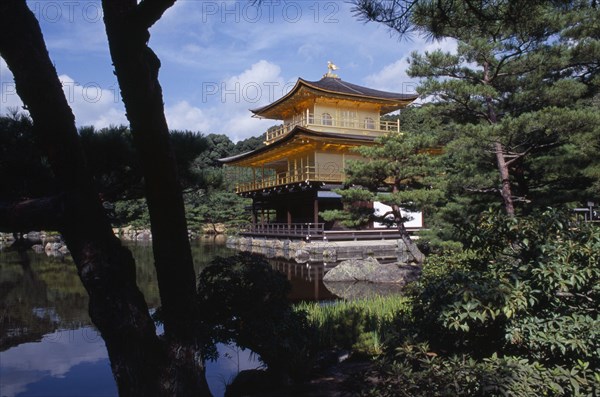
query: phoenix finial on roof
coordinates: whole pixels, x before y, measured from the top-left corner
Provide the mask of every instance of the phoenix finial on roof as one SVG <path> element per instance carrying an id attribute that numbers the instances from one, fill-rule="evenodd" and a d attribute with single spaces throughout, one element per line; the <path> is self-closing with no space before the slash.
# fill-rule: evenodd
<path id="1" fill-rule="evenodd" d="M 324 76 L 324 77 L 328 77 L 339 78 L 339 76 L 338 75 L 333 73 L 333 71 L 340 69 L 334 64 L 330 61 L 327 62 L 328 71 Z"/>

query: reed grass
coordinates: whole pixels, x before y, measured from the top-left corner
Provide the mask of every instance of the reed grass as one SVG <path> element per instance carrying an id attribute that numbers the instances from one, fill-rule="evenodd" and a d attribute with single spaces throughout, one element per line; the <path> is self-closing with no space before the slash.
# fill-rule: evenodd
<path id="1" fill-rule="evenodd" d="M 295 310 L 304 312 L 310 325 L 315 331 L 316 344 L 321 349 L 346 349 L 359 353 L 365 353 L 371 355 L 381 353 L 381 348 L 385 341 L 397 333 L 397 325 L 410 316 L 410 299 L 402 296 L 377 296 L 369 298 L 350 301 L 338 301 L 325 303 L 311 302 L 306 302 L 295 305 Z"/>

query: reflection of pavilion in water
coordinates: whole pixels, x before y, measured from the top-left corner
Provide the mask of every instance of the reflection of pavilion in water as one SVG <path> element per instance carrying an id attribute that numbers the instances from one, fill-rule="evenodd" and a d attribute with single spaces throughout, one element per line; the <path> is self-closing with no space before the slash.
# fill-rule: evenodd
<path id="1" fill-rule="evenodd" d="M 283 273 L 292 284 L 292 289 L 288 297 L 291 302 L 308 301 L 322 301 L 340 299 L 351 300 L 377 296 L 398 295 L 403 293 L 404 288 L 403 284 L 387 283 L 380 284 L 365 282 L 324 282 L 323 277 L 326 272 L 337 265 L 337 263 L 317 263 L 313 262 L 297 263 L 293 261 L 282 259 L 268 259 L 273 268 Z"/>
<path id="2" fill-rule="evenodd" d="M 329 291 L 323 283 L 323 277 L 326 271 L 334 266 L 324 263 L 298 263 L 282 259 L 268 259 L 272 267 L 285 275 L 292 285 L 292 289 L 288 297 L 291 302 L 308 301 L 317 301 L 338 299 L 338 297 Z"/>

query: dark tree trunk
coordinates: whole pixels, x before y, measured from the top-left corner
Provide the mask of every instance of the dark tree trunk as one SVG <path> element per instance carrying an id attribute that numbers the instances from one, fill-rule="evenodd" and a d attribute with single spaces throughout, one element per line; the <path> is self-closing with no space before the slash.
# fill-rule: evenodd
<path id="1" fill-rule="evenodd" d="M 158 60 L 145 45 L 146 37 L 131 37 L 141 31 L 124 26 L 128 23 L 138 26 L 135 21 L 125 21 L 119 12 L 127 12 L 122 5 L 137 2 L 113 2 L 114 8 L 107 7 L 107 12 L 115 18 L 117 33 L 109 33 L 114 58 L 120 83 L 126 84 L 123 93 L 138 148 L 144 161 L 154 240 L 156 265 L 165 317 L 166 339 L 158 338 L 145 301 L 135 282 L 135 264 L 131 254 L 112 233 L 112 229 L 92 184 L 80 145 L 73 115 L 64 96 L 56 71 L 49 57 L 38 22 L 23 0 L 3 0 L 0 4 L 0 52 L 14 76 L 17 91 L 29 111 L 34 123 L 34 132 L 38 137 L 63 194 L 53 198 L 0 208 L 0 224 L 21 230 L 23 224 L 36 230 L 51 226 L 62 233 L 72 255 L 82 282 L 90 297 L 89 312 L 106 343 L 114 376 L 121 396 L 209 396 L 199 345 L 195 339 L 195 329 L 188 319 L 196 319 L 195 302 L 195 280 L 180 191 L 177 183 L 173 158 L 170 151 L 159 86 L 156 79 Z M 160 17 L 160 1 L 141 2 L 137 8 L 142 20 Z M 120 63 L 124 56 L 133 58 L 124 68 Z M 54 212 L 39 216 L 44 207 L 50 207 Z"/>
<path id="2" fill-rule="evenodd" d="M 512 189 L 510 179 L 510 170 L 505 156 L 504 145 L 497 139 L 493 144 L 493 149 L 501 182 L 500 193 L 503 200 L 505 211 L 508 216 L 513 217 L 515 213 L 513 200 Z M 489 124 L 496 124 L 498 120 L 492 97 L 488 96 L 486 99 L 487 111 L 487 116 Z M 485 85 L 491 85 L 490 68 L 489 63 L 484 62 L 484 76 L 483 81 Z"/>
<path id="3" fill-rule="evenodd" d="M 103 0 L 104 19 L 111 55 L 134 140 L 134 144 L 140 155 L 146 183 L 146 194 L 152 228 L 154 257 L 161 300 L 165 333 L 171 365 L 166 376 L 170 383 L 165 389 L 177 395 L 210 395 L 204 374 L 201 348 L 202 341 L 197 341 L 199 313 L 196 295 L 196 278 L 189 241 L 182 193 L 177 175 L 176 164 L 170 143 L 168 126 L 164 114 L 162 91 L 158 78 L 160 60 L 147 45 L 150 36 L 148 30 L 174 2 L 174 0 L 145 0 L 138 4 L 136 0 Z"/>
<path id="4" fill-rule="evenodd" d="M 496 159 L 498 169 L 501 181 L 501 187 L 500 191 L 504 204 L 506 214 L 511 217 L 514 217 L 515 213 L 513 200 L 512 195 L 512 189 L 510 181 L 510 177 L 509 168 L 506 161 L 504 153 L 504 148 L 501 142 L 494 142 L 494 151 Z"/>
<path id="5" fill-rule="evenodd" d="M 24 203 L 16 212 L 0 211 L 0 222 L 14 226 L 25 225 L 37 230 L 52 225 L 62 233 L 72 255 L 82 282 L 90 297 L 89 307 L 90 317 L 99 330 L 106 343 L 114 375 L 122 395 L 154 395 L 159 386 L 159 371 L 164 365 L 166 358 L 144 299 L 135 282 L 135 264 L 130 252 L 121 246 L 120 242 L 113 234 L 98 197 L 92 186 L 80 145 L 73 115 L 68 105 L 55 69 L 48 55 L 39 25 L 24 0 L 7 0 L 0 3 L 0 52 L 14 76 L 17 91 L 29 111 L 34 122 L 34 132 L 39 138 L 57 181 L 65 194 L 45 201 Z M 30 211 L 41 211 L 48 204 L 55 213 L 42 216 Z"/>
<path id="6" fill-rule="evenodd" d="M 420 250 L 415 242 L 411 238 L 403 222 L 399 221 L 398 224 L 398 229 L 402 240 L 406 246 L 410 253 L 418 264 L 422 264 L 425 260 L 425 256 Z"/>
<path id="7" fill-rule="evenodd" d="M 183 200 L 177 175 L 174 156 L 170 145 L 169 132 L 164 113 L 162 93 L 158 78 L 160 61 L 146 44 L 149 39 L 148 27 L 139 15 L 139 8 L 136 0 L 103 0 L 104 17 L 110 50 L 135 144 L 140 156 L 146 184 L 146 194 L 152 227 L 154 256 L 161 295 L 162 306 L 165 312 L 164 322 L 166 336 L 187 339 L 191 337 L 190 317 L 195 311 L 195 276 L 185 217 Z"/>
<path id="8" fill-rule="evenodd" d="M 406 228 L 402 219 L 401 208 L 397 205 L 392 205 L 392 211 L 394 216 L 396 220 L 397 228 L 401 237 L 401 239 L 410 253 L 418 264 L 422 264 L 425 260 L 425 256 L 420 250 L 416 243 L 412 240 Z M 393 189 L 394 193 L 398 192 L 398 186 L 399 182 L 398 181 L 394 184 Z"/>

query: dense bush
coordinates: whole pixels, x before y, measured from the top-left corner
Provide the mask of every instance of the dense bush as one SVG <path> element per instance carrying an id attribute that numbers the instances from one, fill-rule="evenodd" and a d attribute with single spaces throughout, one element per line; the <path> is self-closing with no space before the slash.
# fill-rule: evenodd
<path id="1" fill-rule="evenodd" d="M 587 364 L 581 362 L 570 368 L 559 366 L 547 367 L 540 363 L 516 356 L 501 356 L 494 354 L 489 357 L 477 360 L 467 354 L 444 356 L 431 351 L 427 343 L 406 344 L 396 349 L 393 359 L 382 360 L 376 369 L 367 374 L 371 388 L 359 387 L 362 391 L 361 395 L 384 397 L 391 396 L 430 397 L 482 397 L 567 396 L 598 396 L 598 373 Z M 352 379 L 356 385 L 362 385 L 365 375 L 359 379 Z"/>
<path id="2" fill-rule="evenodd" d="M 597 396 L 600 391 L 600 229 L 588 224 L 575 224 L 563 213 L 549 210 L 536 217 L 517 219 L 490 213 L 484 214 L 479 223 L 462 233 L 468 250 L 445 258 L 429 258 L 420 281 L 412 290 L 414 320 L 404 324 L 405 330 L 395 344 L 402 348 L 391 352 L 378 373 L 379 382 L 375 382 L 376 395 L 449 396 L 466 395 L 563 396 Z M 407 395 L 399 390 L 411 390 Z"/>

